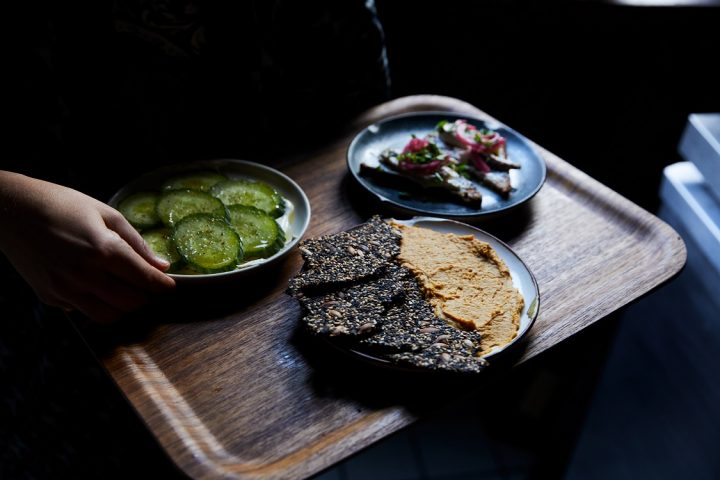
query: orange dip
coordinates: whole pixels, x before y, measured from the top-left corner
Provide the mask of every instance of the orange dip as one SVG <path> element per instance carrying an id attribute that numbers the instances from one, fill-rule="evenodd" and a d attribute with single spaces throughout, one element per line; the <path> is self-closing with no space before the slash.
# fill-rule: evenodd
<path id="1" fill-rule="evenodd" d="M 395 224 L 402 232 L 401 250 L 397 260 L 416 275 L 427 299 L 434 309 L 437 316 L 466 329 L 478 330 L 482 335 L 481 347 L 483 355 L 508 343 L 516 336 L 524 303 L 522 296 L 514 286 L 508 268 L 489 244 L 476 239 L 473 235 L 444 234 L 429 229 Z"/>

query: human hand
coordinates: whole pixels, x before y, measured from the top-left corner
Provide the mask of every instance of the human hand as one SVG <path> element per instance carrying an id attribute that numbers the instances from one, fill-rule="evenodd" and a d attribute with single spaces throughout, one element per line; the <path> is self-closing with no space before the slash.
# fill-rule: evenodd
<path id="1" fill-rule="evenodd" d="M 162 272 L 169 267 L 167 262 L 154 256 L 139 234 L 118 211 L 78 191 L 55 184 L 13 173 L 0 171 L 0 248 L 44 303 L 68 310 L 78 310 L 94 321 L 105 323 L 111 322 L 149 302 L 153 296 L 171 291 L 175 285 L 174 280 Z"/>

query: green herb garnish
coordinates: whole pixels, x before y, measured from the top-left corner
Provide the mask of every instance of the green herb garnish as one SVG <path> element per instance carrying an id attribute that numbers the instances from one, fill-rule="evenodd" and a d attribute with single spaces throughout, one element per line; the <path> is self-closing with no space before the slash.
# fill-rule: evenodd
<path id="1" fill-rule="evenodd" d="M 399 154 L 397 158 L 401 162 L 416 164 L 425 164 L 434 160 L 442 154 L 438 146 L 430 141 L 427 146 L 415 152 L 408 152 Z"/>
<path id="2" fill-rule="evenodd" d="M 461 176 L 467 178 L 471 178 L 470 172 L 469 169 L 470 168 L 468 164 L 464 163 L 457 163 L 450 166 Z"/>

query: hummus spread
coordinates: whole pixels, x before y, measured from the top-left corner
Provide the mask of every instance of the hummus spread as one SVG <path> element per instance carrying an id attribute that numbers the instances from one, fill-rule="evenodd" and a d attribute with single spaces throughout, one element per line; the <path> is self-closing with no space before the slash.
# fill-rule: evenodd
<path id="1" fill-rule="evenodd" d="M 478 240 L 472 235 L 462 236 L 437 232 L 429 229 L 395 224 L 402 232 L 401 248 L 397 260 L 416 275 L 426 298 L 434 309 L 436 315 L 464 329 L 479 330 L 482 336 L 481 345 L 482 355 L 508 343 L 516 336 L 524 303 L 523 297 L 513 285 L 509 270 L 489 244 Z"/>

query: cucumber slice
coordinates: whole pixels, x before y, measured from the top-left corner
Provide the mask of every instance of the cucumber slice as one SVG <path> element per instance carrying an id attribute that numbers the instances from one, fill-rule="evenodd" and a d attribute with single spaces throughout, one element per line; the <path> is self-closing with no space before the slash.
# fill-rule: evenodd
<path id="1" fill-rule="evenodd" d="M 142 233 L 143 238 L 155 255 L 169 262 L 170 266 L 168 271 L 172 271 L 182 264 L 182 258 L 177 249 L 172 239 L 172 231 L 167 228 L 160 228 L 147 231 Z"/>
<path id="2" fill-rule="evenodd" d="M 221 201 L 207 193 L 191 190 L 172 190 L 162 194 L 157 203 L 157 213 L 161 221 L 168 226 L 173 226 L 187 216 L 196 213 L 208 213 L 220 216 L 225 216 L 224 206 Z"/>
<path id="3" fill-rule="evenodd" d="M 208 192 L 212 186 L 220 182 L 228 179 L 226 176 L 218 172 L 210 171 L 198 171 L 172 177 L 165 181 L 161 186 L 161 191 L 176 190 L 188 190 L 186 189 Z"/>
<path id="4" fill-rule="evenodd" d="M 272 187 L 265 183 L 239 179 L 237 180 L 228 180 L 216 184 L 211 188 L 210 193 L 215 197 L 219 199 L 227 206 L 234 205 L 245 205 L 257 208 L 265 212 L 275 218 L 279 217 L 284 213 L 285 207 L 285 202 L 278 192 Z"/>
<path id="5" fill-rule="evenodd" d="M 140 230 L 150 228 L 159 223 L 159 219 L 156 210 L 159 194 L 152 192 L 139 192 L 125 198 L 119 203 L 118 208 L 120 212 L 136 229 Z"/>
<path id="6" fill-rule="evenodd" d="M 214 215 L 206 213 L 196 213 L 188 216 L 179 221 L 175 227 L 173 237 L 179 253 L 189 264 L 206 273 L 220 272 L 234 269 L 243 255 L 242 241 L 238 235 L 225 220 Z"/>
<path id="7" fill-rule="evenodd" d="M 254 207 L 242 205 L 232 205 L 227 208 L 228 221 L 241 238 L 243 245 L 245 258 L 266 258 L 271 256 L 282 248 L 285 243 L 285 234 L 276 221 L 269 215 L 261 210 Z"/>

